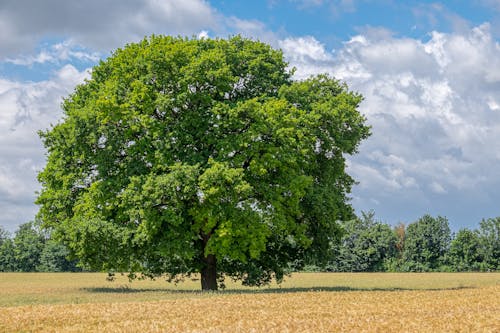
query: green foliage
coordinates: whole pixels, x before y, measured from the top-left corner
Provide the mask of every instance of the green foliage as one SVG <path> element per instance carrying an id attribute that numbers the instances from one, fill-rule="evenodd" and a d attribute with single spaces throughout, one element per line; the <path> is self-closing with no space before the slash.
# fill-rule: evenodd
<path id="1" fill-rule="evenodd" d="M 485 219 L 480 222 L 479 231 L 478 229 L 480 244 L 480 253 L 484 260 L 484 269 L 489 270 L 500 270 L 500 217 L 493 218 Z"/>
<path id="2" fill-rule="evenodd" d="M 10 238 L 9 236 L 9 232 L 6 230 L 1 226 L 0 227 L 0 246 L 5 240 Z"/>
<path id="3" fill-rule="evenodd" d="M 40 263 L 40 258 L 45 242 L 45 238 L 33 221 L 21 225 L 16 232 L 13 240 L 14 250 L 14 255 L 16 266 L 16 271 L 27 272 L 37 271 L 35 270 Z"/>
<path id="4" fill-rule="evenodd" d="M 8 232 L 0 226 L 0 272 L 5 272 L 14 271 L 16 268 L 14 248 L 14 244 Z"/>
<path id="5" fill-rule="evenodd" d="M 429 215 L 425 215 L 415 222 L 408 225 L 405 235 L 404 250 L 404 263 L 403 270 L 414 271 L 426 271 L 437 270 L 440 266 L 445 264 L 445 257 L 449 249 L 451 238 L 451 234 L 447 219 L 443 217 L 439 216 L 435 218 Z"/>
<path id="6" fill-rule="evenodd" d="M 363 97 L 348 90 L 347 86 L 327 76 L 317 76 L 301 82 L 293 82 L 281 53 L 262 43 L 236 37 L 226 40 L 192 39 L 153 36 L 135 44 L 128 44 L 93 69 L 91 79 L 79 86 L 63 103 L 64 120 L 41 134 L 48 153 L 48 163 L 38 177 L 43 187 L 37 202 L 41 207 L 39 216 L 85 265 L 93 269 L 137 272 L 150 276 L 168 273 L 171 278 L 202 271 L 211 256 L 215 256 L 219 272 L 249 284 L 267 283 L 273 276 L 280 280 L 290 265 L 299 265 L 306 252 L 320 256 L 339 232 L 336 220 L 352 218 L 353 214 L 347 198 L 354 180 L 345 173 L 345 154 L 354 154 L 360 142 L 370 134 L 365 119 L 357 109 Z"/>
<path id="7" fill-rule="evenodd" d="M 483 259 L 480 251 L 481 249 L 481 242 L 478 233 L 467 229 L 461 229 L 455 236 L 451 243 L 448 255 L 449 264 L 457 271 L 476 271 L 481 269 Z"/>
<path id="8" fill-rule="evenodd" d="M 42 272 L 69 272 L 82 271 L 77 266 L 76 260 L 69 260 L 68 257 L 70 255 L 69 251 L 66 246 L 57 241 L 53 239 L 48 239 L 45 243 L 42 251 L 40 257 L 40 264 L 36 267 L 37 271 Z"/>
<path id="9" fill-rule="evenodd" d="M 388 225 L 375 220 L 375 216 L 373 211 L 368 213 L 362 212 L 362 217 L 348 221 L 343 224 L 345 232 L 341 240 L 340 244 L 336 246 L 336 256 L 329 266 L 329 270 L 344 272 L 379 271 L 385 270 L 385 262 L 396 255 L 396 249 L 397 237 Z"/>
<path id="10" fill-rule="evenodd" d="M 40 230 L 38 222 L 29 222 L 21 225 L 15 233 L 14 238 L 10 238 L 8 233 L 0 226 L 0 272 L 16 272 L 14 271 L 29 272 L 41 271 L 48 272 L 75 271 L 81 270 L 76 267 L 76 260 L 71 261 L 67 259 L 69 252 L 67 248 L 62 244 L 51 238 L 49 234 Z"/>
<path id="11" fill-rule="evenodd" d="M 270 281 L 274 278 L 281 279 L 287 272 L 299 270 L 313 272 L 326 271 L 418 271 L 431 270 L 428 262 L 410 262 L 405 259 L 404 246 L 406 229 L 401 223 L 391 231 L 389 226 L 375 220 L 373 212 L 365 213 L 359 218 L 342 223 L 342 242 L 331 242 L 326 263 L 307 255 L 303 259 L 304 251 L 290 238 L 282 239 L 270 236 L 266 245 L 267 250 L 258 258 L 245 263 L 232 260 L 224 260 L 220 263 L 233 279 L 241 279 L 244 285 L 261 285 Z M 438 267 L 433 270 L 444 272 L 471 271 L 485 271 L 498 270 L 497 257 L 494 251 L 498 243 L 495 235 L 498 218 L 482 221 L 478 230 L 461 229 L 452 239 L 448 251 L 442 256 Z M 45 238 L 36 271 L 56 272 L 69 271 L 80 271 L 76 260 L 69 260 L 70 253 L 67 248 L 48 234 L 44 234 L 32 223 L 31 227 L 23 226 L 17 233 L 27 235 L 26 229 L 31 229 L 30 234 L 36 233 Z M 16 249 L 14 241 L 0 225 L 0 272 L 18 271 L 18 259 L 25 260 L 29 253 L 33 253 L 33 247 L 24 243 L 32 241 L 40 243 L 40 237 L 17 237 L 24 239 L 22 247 Z M 101 239 L 87 243 L 97 245 L 94 254 L 98 256 L 108 255 L 112 249 L 110 239 L 116 236 L 113 231 L 103 229 L 104 225 L 91 221 L 85 225 L 93 231 L 80 235 L 80 237 L 94 236 L 98 234 L 95 229 L 101 228 Z M 190 267 L 182 267 L 182 262 L 178 261 L 178 272 L 186 271 Z M 27 251 L 27 255 L 19 255 L 19 251 Z M 277 265 L 284 261 L 289 265 Z M 281 246 L 278 250 L 275 246 Z"/>

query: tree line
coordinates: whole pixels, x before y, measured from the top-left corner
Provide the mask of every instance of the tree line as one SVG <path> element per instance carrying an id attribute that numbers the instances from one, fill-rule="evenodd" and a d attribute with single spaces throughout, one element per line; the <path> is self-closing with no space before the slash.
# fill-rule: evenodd
<path id="1" fill-rule="evenodd" d="M 340 234 L 335 233 L 330 240 L 329 253 L 321 256 L 313 255 L 306 256 L 305 261 L 290 268 L 311 271 L 352 272 L 373 272 L 377 271 L 402 272 L 421 272 L 440 271 L 453 272 L 476 271 L 494 271 L 500 268 L 500 217 L 485 219 L 480 222 L 478 228 L 473 230 L 466 228 L 461 229 L 455 234 L 451 232 L 448 221 L 445 217 L 425 215 L 414 222 L 407 225 L 401 223 L 393 227 L 376 219 L 374 212 L 362 212 L 360 217 L 341 223 L 342 230 Z M 28 222 L 20 226 L 13 236 L 0 227 L 0 271 L 39 272 L 81 271 L 77 259 L 70 259 L 68 249 L 34 222 Z"/>
<path id="2" fill-rule="evenodd" d="M 0 272 L 64 272 L 82 271 L 77 265 L 79 261 L 68 259 L 69 252 L 66 246 L 52 237 L 50 233 L 40 228 L 38 223 L 32 222 L 21 224 L 13 236 L 0 226 Z"/>
<path id="3" fill-rule="evenodd" d="M 376 220 L 373 211 L 367 213 L 363 213 L 358 218 L 342 223 L 343 233 L 337 240 L 331 242 L 329 258 L 326 262 L 319 262 L 314 258 L 310 258 L 305 268 L 309 270 L 322 270 L 338 272 L 370 272 L 374 271 L 411 272 L 421 272 L 444 271 L 454 272 L 471 271 L 489 271 L 498 270 L 500 266 L 500 217 L 484 219 L 479 223 L 479 228 L 472 230 L 466 228 L 460 229 L 455 235 L 451 232 L 447 218 L 439 216 L 424 215 L 416 221 L 407 225 L 401 223 L 394 227 Z"/>

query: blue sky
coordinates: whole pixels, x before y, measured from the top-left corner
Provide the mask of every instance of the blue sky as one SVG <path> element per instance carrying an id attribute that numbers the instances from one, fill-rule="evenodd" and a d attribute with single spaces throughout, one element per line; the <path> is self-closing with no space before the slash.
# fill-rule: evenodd
<path id="1" fill-rule="evenodd" d="M 349 172 L 359 183 L 352 191 L 352 203 L 358 212 L 373 209 L 380 220 L 391 224 L 412 222 L 427 213 L 448 217 L 453 231 L 463 227 L 475 228 L 482 218 L 500 216 L 500 0 L 442 1 L 342 0 L 270 0 L 248 1 L 101 0 L 77 1 L 51 0 L 3 0 L 0 4 L 0 211 L 0 225 L 13 232 L 19 224 L 34 219 L 37 209 L 33 202 L 40 187 L 35 176 L 44 165 L 44 150 L 36 133 L 61 119 L 60 100 L 86 78 L 93 65 L 109 55 L 114 49 L 152 34 L 222 37 L 238 34 L 264 41 L 282 50 L 290 65 L 297 68 L 296 79 L 326 72 L 346 82 L 350 88 L 363 94 L 365 99 L 360 108 L 372 126 L 373 135 L 363 143 L 358 154 L 349 158 Z"/>

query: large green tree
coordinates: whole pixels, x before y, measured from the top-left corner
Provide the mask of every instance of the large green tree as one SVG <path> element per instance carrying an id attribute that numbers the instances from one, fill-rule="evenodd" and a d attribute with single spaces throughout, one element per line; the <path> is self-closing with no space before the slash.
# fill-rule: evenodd
<path id="1" fill-rule="evenodd" d="M 153 36 L 118 50 L 92 70 L 91 78 L 77 88 L 63 103 L 64 119 L 41 135 L 48 152 L 48 163 L 38 177 L 43 187 L 38 199 L 41 218 L 85 265 L 92 269 L 126 271 L 153 277 L 167 273 L 170 279 L 201 272 L 202 289 L 215 289 L 225 275 L 255 285 L 282 278 L 284 269 L 293 262 L 299 262 L 307 250 L 320 254 L 330 235 L 337 233 L 336 220 L 352 218 L 352 211 L 347 196 L 354 181 L 345 171 L 345 154 L 354 154 L 360 142 L 370 134 L 358 107 L 363 98 L 333 78 L 324 75 L 297 82 L 292 80 L 282 53 L 263 43 L 236 37 L 228 39 L 191 39 Z"/>

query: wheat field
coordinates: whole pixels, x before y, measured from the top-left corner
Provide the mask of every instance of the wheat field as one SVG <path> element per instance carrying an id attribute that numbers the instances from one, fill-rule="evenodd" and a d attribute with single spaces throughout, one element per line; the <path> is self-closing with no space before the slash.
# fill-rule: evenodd
<path id="1" fill-rule="evenodd" d="M 188 281 L 175 285 L 160 281 L 135 281 L 131 283 L 123 276 L 112 282 L 106 282 L 105 274 L 75 273 L 44 274 L 40 273 L 2 273 L 0 277 L 0 332 L 336 332 L 500 332 L 500 273 L 444 273 L 410 274 L 366 273 L 356 274 L 306 273 L 294 274 L 280 286 L 274 285 L 263 288 L 246 288 L 231 282 L 225 291 L 210 293 L 199 293 L 199 281 Z"/>

